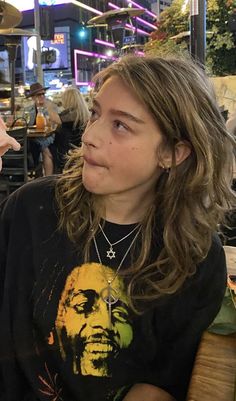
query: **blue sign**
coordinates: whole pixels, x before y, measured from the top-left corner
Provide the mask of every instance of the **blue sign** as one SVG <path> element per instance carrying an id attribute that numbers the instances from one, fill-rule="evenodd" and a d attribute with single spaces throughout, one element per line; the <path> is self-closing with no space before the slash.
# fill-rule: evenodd
<path id="1" fill-rule="evenodd" d="M 127 36 L 123 38 L 123 44 L 128 44 L 135 43 L 136 41 L 136 37 L 134 36 Z"/>

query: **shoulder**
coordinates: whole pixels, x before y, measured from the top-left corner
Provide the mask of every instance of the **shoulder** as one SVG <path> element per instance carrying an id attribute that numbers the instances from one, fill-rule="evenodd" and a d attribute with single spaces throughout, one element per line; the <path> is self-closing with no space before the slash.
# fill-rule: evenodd
<path id="1" fill-rule="evenodd" d="M 27 112 L 31 112 L 29 113 L 34 112 L 36 112 L 35 104 L 33 103 L 32 103 L 28 104 L 28 105 L 24 107 L 24 110 Z"/>
<path id="2" fill-rule="evenodd" d="M 70 108 L 68 109 L 63 110 L 60 114 L 60 118 L 62 122 L 63 123 L 70 122 L 74 122 L 74 121 L 76 117 L 76 111 L 73 109 Z"/>
<path id="3" fill-rule="evenodd" d="M 18 198 L 26 198 L 35 199 L 35 200 L 40 196 L 47 196 L 45 195 L 51 196 L 53 195 L 55 191 L 55 187 L 58 177 L 57 175 L 54 175 L 50 176 L 39 178 L 28 183 L 22 186 L 16 193 L 18 196 Z"/>
<path id="4" fill-rule="evenodd" d="M 197 331 L 201 334 L 210 324 L 213 321 L 221 306 L 226 287 L 227 277 L 225 256 L 223 247 L 216 233 L 212 239 L 212 243 L 209 251 L 206 257 L 197 266 L 195 274 L 188 278 L 180 289 L 172 296 L 163 301 L 165 306 L 161 312 L 162 318 L 168 309 L 169 322 L 165 322 L 168 328 L 170 324 L 180 330 L 183 330 L 183 325 L 188 325 L 188 331 L 190 336 Z M 158 312 L 163 303 L 160 303 Z"/>
<path id="5" fill-rule="evenodd" d="M 207 293 L 209 294 L 211 291 L 215 291 L 219 293 L 220 297 L 223 296 L 225 290 L 227 273 L 225 253 L 222 243 L 218 235 L 215 233 L 212 238 L 211 246 L 207 254 L 203 260 L 197 265 L 196 273 L 191 277 L 189 281 L 198 293 L 202 296 Z"/>
<path id="6" fill-rule="evenodd" d="M 207 255 L 199 265 L 200 269 L 202 267 L 208 267 L 209 272 L 214 271 L 216 265 L 217 266 L 221 267 L 224 272 L 226 269 L 225 255 L 223 246 L 221 241 L 217 233 L 214 233 L 212 237 L 212 243 Z"/>
<path id="7" fill-rule="evenodd" d="M 47 108 L 56 112 L 57 112 L 57 106 L 54 102 L 49 99 L 45 99 L 45 104 L 46 108 Z"/>
<path id="8" fill-rule="evenodd" d="M 211 246 L 207 255 L 197 266 L 196 272 L 188 281 L 187 279 L 186 287 L 189 298 L 194 297 L 196 305 L 199 310 L 202 308 L 208 311 L 207 313 L 214 318 L 219 309 L 223 299 L 226 287 L 227 279 L 227 271 L 225 254 L 223 246 L 217 234 L 213 234 Z"/>
<path id="9" fill-rule="evenodd" d="M 21 210 L 22 212 L 27 211 L 28 214 L 33 210 L 35 211 L 37 207 L 42 208 L 51 209 L 54 204 L 55 200 L 55 187 L 57 179 L 57 175 L 48 177 L 39 178 L 24 185 L 14 192 L 2 203 L 1 207 L 1 211 L 4 215 L 10 211 L 11 214 L 15 209 Z"/>

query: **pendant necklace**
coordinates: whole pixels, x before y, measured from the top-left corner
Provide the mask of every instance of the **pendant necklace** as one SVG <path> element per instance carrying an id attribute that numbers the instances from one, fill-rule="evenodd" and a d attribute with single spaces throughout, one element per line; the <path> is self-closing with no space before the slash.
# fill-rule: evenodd
<path id="1" fill-rule="evenodd" d="M 106 251 L 106 257 L 110 259 L 112 259 L 116 257 L 116 253 L 113 248 L 114 245 L 116 245 L 126 239 L 136 231 L 139 226 L 137 225 L 126 235 L 117 241 L 113 243 L 110 242 L 103 229 L 101 225 L 102 224 L 99 224 L 99 228 L 101 231 L 105 239 L 109 245 L 110 246 L 109 250 Z"/>
<path id="2" fill-rule="evenodd" d="M 112 287 L 112 283 L 116 278 L 126 258 L 137 238 L 141 230 L 141 226 L 139 226 L 139 228 L 137 232 L 126 251 L 121 261 L 118 266 L 113 278 L 112 279 L 108 279 L 105 273 L 105 277 L 108 285 L 104 288 L 101 290 L 100 295 L 103 301 L 108 305 L 109 320 L 109 324 L 111 327 L 111 319 L 112 305 L 116 303 L 119 299 L 119 295 L 116 289 Z M 103 265 L 100 254 L 98 248 L 97 242 L 95 236 L 93 236 L 93 240 L 97 256 L 100 264 Z M 131 233 L 128 234 L 128 235 L 117 242 L 117 243 L 131 235 Z M 134 232 L 134 230 L 131 231 Z M 137 228 L 136 226 L 135 229 Z M 113 245 L 115 244 L 110 244 Z"/>

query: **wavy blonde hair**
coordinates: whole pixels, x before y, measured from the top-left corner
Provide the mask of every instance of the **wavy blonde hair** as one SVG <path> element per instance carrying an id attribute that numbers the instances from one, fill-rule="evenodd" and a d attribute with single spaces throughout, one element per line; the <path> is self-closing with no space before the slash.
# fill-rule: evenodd
<path id="1" fill-rule="evenodd" d="M 69 87 L 62 93 L 61 99 L 62 103 L 62 104 L 65 109 L 70 109 L 71 111 L 72 109 L 75 114 L 75 118 L 73 126 L 75 128 L 79 122 L 82 127 L 85 127 L 89 118 L 90 115 L 87 104 L 82 95 L 77 88 Z"/>
<path id="2" fill-rule="evenodd" d="M 123 274 L 127 276 L 129 293 L 134 309 L 140 309 L 139 300 L 153 300 L 165 294 L 175 293 L 182 285 L 187 277 L 195 273 L 197 264 L 205 258 L 211 246 L 213 232 L 217 230 L 219 223 L 223 221 L 225 212 L 235 207 L 235 195 L 231 188 L 233 151 L 235 147 L 234 137 L 226 130 L 224 121 L 218 108 L 213 88 L 202 69 L 189 60 L 174 58 L 146 57 L 126 56 L 102 71 L 95 78 L 98 88 L 111 76 L 119 76 L 149 111 L 165 138 L 165 142 L 172 150 L 172 165 L 169 174 L 162 174 L 158 181 L 154 203 L 146 213 L 141 224 L 142 245 L 136 261 Z M 80 150 L 76 150 L 71 155 L 64 172 L 57 182 L 56 194 L 59 207 L 59 227 L 67 232 L 68 237 L 83 251 L 85 260 L 89 260 L 89 250 L 92 239 L 92 230 L 96 233 L 101 215 L 100 198 L 86 191 L 83 185 L 81 175 L 83 165 Z M 148 262 L 153 245 L 156 220 L 163 231 L 163 248 L 158 257 L 152 264 Z M 191 155 L 177 167 L 175 161 L 175 144 L 183 140 L 187 141 L 191 147 Z M 89 217 L 92 209 L 94 216 L 92 227 Z"/>

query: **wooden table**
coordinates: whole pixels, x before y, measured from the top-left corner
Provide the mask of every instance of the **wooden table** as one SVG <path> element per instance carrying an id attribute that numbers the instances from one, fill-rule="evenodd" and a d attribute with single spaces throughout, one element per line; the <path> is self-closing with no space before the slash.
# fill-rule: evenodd
<path id="1" fill-rule="evenodd" d="M 219 335 L 210 333 L 206 331 L 203 335 L 195 361 L 188 393 L 187 401 L 234 401 L 234 388 L 236 376 L 236 334 L 226 335 Z"/>
<path id="2" fill-rule="evenodd" d="M 38 138 L 45 138 L 51 136 L 55 131 L 56 130 L 49 127 L 47 127 L 43 130 L 39 130 L 35 128 L 37 127 L 28 127 L 27 130 L 27 138 L 33 139 Z M 14 136 L 14 132 L 17 132 L 18 130 L 23 128 L 26 129 L 26 126 L 15 126 L 12 128 L 8 128 L 7 131 L 8 134 Z"/>
<path id="3" fill-rule="evenodd" d="M 43 130 L 39 130 L 35 128 L 28 128 L 27 131 L 27 138 L 34 138 L 32 139 L 39 138 L 45 138 L 52 135 L 55 131 L 55 130 L 49 127 L 47 127 Z"/>

